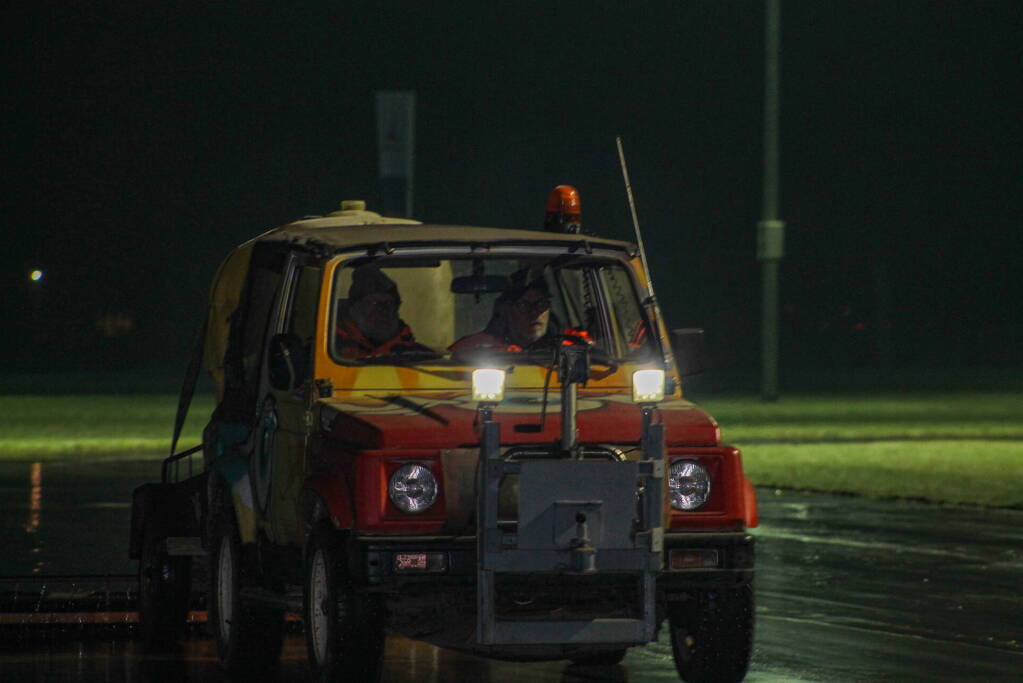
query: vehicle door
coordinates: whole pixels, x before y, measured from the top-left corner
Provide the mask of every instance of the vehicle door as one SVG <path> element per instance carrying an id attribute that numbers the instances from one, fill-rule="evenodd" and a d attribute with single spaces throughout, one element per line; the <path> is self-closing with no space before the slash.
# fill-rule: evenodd
<path id="1" fill-rule="evenodd" d="M 311 429 L 312 403 L 311 379 L 312 351 L 322 270 L 307 254 L 291 252 L 285 258 L 281 283 L 266 335 L 267 347 L 264 353 L 258 395 L 259 407 L 253 455 L 250 465 L 255 507 L 259 527 L 268 538 L 278 544 L 299 543 L 301 536 L 296 503 L 306 469 L 305 449 Z M 289 381 L 282 384 L 278 366 L 276 375 L 272 376 L 273 366 L 281 364 L 282 348 L 290 371 Z"/>

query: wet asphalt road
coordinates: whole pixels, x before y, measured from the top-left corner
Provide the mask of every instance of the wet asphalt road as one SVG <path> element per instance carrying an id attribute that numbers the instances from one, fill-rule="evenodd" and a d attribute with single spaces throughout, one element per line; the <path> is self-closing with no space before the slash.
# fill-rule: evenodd
<path id="1" fill-rule="evenodd" d="M 749 681 L 1023 681 L 1023 511 L 993 510 L 759 490 L 762 523 L 758 531 L 757 636 Z M 0 574 L 131 573 L 135 570 L 125 553 L 132 487 L 155 476 L 159 468 L 151 463 L 108 462 L 79 465 L 0 463 Z M 228 681 L 218 667 L 212 641 L 196 632 L 172 652 L 147 657 L 126 629 L 99 632 L 103 637 L 82 638 L 78 629 L 40 633 L 8 628 L 0 630 L 0 681 Z M 520 664 L 493 662 L 397 638 L 388 640 L 384 681 L 677 681 L 664 633 L 660 642 L 632 650 L 621 666 L 597 669 L 568 666 L 565 662 Z M 304 643 L 300 634 L 288 638 L 281 664 L 267 680 L 306 680 Z"/>

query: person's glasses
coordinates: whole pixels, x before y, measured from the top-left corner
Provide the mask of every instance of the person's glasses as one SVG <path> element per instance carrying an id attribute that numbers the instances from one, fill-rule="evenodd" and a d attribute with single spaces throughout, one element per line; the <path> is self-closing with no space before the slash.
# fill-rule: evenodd
<path id="1" fill-rule="evenodd" d="M 544 298 L 528 300 L 523 298 L 513 304 L 516 309 L 522 312 L 536 314 L 544 312 L 550 308 L 551 302 L 549 298 Z"/>

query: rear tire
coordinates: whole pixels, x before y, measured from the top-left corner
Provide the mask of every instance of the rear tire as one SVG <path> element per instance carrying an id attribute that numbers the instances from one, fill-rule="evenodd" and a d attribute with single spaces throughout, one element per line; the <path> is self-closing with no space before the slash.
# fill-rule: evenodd
<path id="1" fill-rule="evenodd" d="M 333 681 L 372 682 L 380 679 L 385 641 L 382 619 L 377 604 L 367 596 L 353 589 L 340 535 L 330 526 L 324 524 L 317 527 L 310 536 L 306 547 L 303 611 L 309 664 L 315 681 Z"/>
<path id="2" fill-rule="evenodd" d="M 698 594 L 694 604 L 674 606 L 669 613 L 670 636 L 676 669 L 681 679 L 689 683 L 742 681 L 747 672 L 752 652 L 754 627 L 754 606 L 753 585 L 737 588 L 704 591 Z"/>
<path id="3" fill-rule="evenodd" d="M 186 625 L 191 585 L 191 557 L 171 557 L 161 550 L 162 540 L 151 534 L 146 534 L 139 562 L 139 630 L 145 648 L 155 650 L 172 644 L 181 636 Z"/>
<path id="4" fill-rule="evenodd" d="M 219 516 L 212 540 L 209 603 L 209 620 L 217 645 L 218 654 L 223 665 L 227 670 L 235 673 L 261 671 L 275 664 L 279 658 L 284 638 L 284 614 L 280 609 L 243 599 L 240 593 L 243 587 L 254 584 L 254 568 L 246 559 L 232 509 L 227 506 Z"/>

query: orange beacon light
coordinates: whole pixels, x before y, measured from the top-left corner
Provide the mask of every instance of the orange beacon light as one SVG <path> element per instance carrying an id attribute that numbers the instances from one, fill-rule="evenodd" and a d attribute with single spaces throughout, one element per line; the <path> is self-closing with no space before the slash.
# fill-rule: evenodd
<path id="1" fill-rule="evenodd" d="M 581 203 L 578 191 L 574 187 L 566 185 L 559 185 L 554 188 L 548 198 L 544 223 L 544 229 L 549 232 L 556 232 L 576 234 L 582 232 L 581 211 Z"/>

